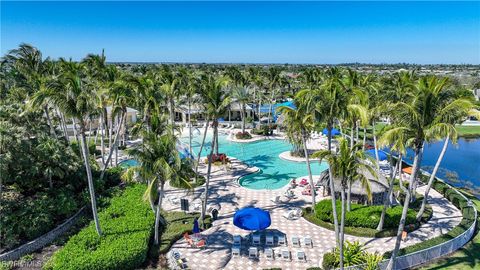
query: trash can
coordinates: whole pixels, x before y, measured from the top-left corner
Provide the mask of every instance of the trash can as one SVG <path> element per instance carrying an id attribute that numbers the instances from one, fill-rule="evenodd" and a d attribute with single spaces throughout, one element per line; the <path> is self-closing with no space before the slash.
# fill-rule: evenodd
<path id="1" fill-rule="evenodd" d="M 212 220 L 214 221 L 218 219 L 218 209 L 214 208 L 216 209 L 213 209 L 211 213 L 212 215 Z"/>

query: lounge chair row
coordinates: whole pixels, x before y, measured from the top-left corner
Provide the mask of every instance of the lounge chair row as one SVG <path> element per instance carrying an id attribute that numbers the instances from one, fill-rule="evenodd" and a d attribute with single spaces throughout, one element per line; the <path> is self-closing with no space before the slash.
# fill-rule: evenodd
<path id="1" fill-rule="evenodd" d="M 275 239 L 274 235 L 270 234 L 267 234 L 265 238 L 265 242 L 264 242 L 266 246 L 274 246 L 275 244 Z M 261 245 L 261 238 L 260 234 L 254 234 L 253 236 L 252 234 L 252 239 L 251 244 L 254 245 Z M 292 236 L 291 241 L 292 246 L 300 247 L 301 245 L 301 238 L 298 236 Z M 311 237 L 310 236 L 307 236 L 303 237 L 303 245 L 306 246 L 313 247 L 313 241 Z M 241 246 L 242 244 L 242 237 L 239 235 L 235 235 L 233 238 L 233 246 Z M 285 235 L 281 235 L 277 236 L 277 244 L 285 246 L 287 244 Z"/>
<path id="2" fill-rule="evenodd" d="M 290 261 L 292 260 L 291 255 L 291 251 L 287 249 L 282 249 L 278 255 L 282 260 L 286 261 Z M 277 255 L 274 249 L 270 248 L 265 248 L 264 253 L 266 259 L 269 260 L 275 260 L 275 259 Z M 256 247 L 250 247 L 248 250 L 248 257 L 251 258 L 258 258 L 259 256 L 259 249 Z M 304 251 L 302 250 L 298 250 L 294 253 L 296 253 L 296 259 L 301 262 L 305 262 L 306 260 L 306 256 Z M 233 247 L 232 250 L 232 256 L 241 256 L 241 248 L 239 247 Z"/>

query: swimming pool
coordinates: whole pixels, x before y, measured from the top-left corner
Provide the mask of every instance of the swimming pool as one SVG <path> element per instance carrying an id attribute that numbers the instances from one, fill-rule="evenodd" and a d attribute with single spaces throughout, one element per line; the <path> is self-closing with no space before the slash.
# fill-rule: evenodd
<path id="1" fill-rule="evenodd" d="M 119 166 L 123 168 L 127 168 L 135 166 L 139 165 L 138 164 L 138 162 L 136 160 L 132 159 L 126 159 L 128 160 L 124 160 L 118 163 L 118 167 Z"/>
<path id="2" fill-rule="evenodd" d="M 219 152 L 225 153 L 229 156 L 237 158 L 250 166 L 255 166 L 261 170 L 256 173 L 250 174 L 240 178 L 239 184 L 246 188 L 258 190 L 267 189 L 271 190 L 280 188 L 288 184 L 290 179 L 303 176 L 308 174 L 305 162 L 297 162 L 287 161 L 278 157 L 280 153 L 291 150 L 291 145 L 287 142 L 283 140 L 266 140 L 249 143 L 236 143 L 228 140 L 226 135 L 219 135 Z M 324 162 L 321 164 L 317 161 L 311 163 L 312 173 L 317 174 L 327 169 L 328 165 Z M 202 135 L 193 137 L 192 148 L 196 157 L 201 144 Z M 202 156 L 209 154 L 211 150 L 211 135 L 207 133 L 206 143 L 202 152 Z M 182 138 L 182 141 L 188 143 L 188 138 Z"/>

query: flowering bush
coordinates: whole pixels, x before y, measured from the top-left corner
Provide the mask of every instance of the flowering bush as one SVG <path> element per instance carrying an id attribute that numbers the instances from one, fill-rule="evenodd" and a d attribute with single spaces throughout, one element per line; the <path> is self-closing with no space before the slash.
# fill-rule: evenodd
<path id="1" fill-rule="evenodd" d="M 212 162 L 215 163 L 229 163 L 230 161 L 227 156 L 227 155 L 223 153 L 219 153 L 218 155 L 214 154 L 212 156 Z M 207 163 L 208 165 L 209 160 L 209 156 L 207 156 L 206 160 L 205 158 L 205 163 Z"/>
<path id="2" fill-rule="evenodd" d="M 244 132 L 240 132 L 236 133 L 235 137 L 238 139 L 251 139 L 252 137 L 250 133 L 246 131 Z"/>

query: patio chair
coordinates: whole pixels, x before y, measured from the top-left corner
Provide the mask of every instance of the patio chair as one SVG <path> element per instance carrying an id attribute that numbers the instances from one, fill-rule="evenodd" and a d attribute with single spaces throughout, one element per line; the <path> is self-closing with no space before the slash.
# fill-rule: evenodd
<path id="1" fill-rule="evenodd" d="M 304 238 L 304 245 L 307 246 L 313 247 L 313 242 L 311 237 L 307 236 L 305 237 Z"/>
<path id="2" fill-rule="evenodd" d="M 233 246 L 232 249 L 232 256 L 239 256 L 241 255 L 241 251 L 240 246 Z"/>
<path id="3" fill-rule="evenodd" d="M 286 245 L 286 239 L 285 235 L 281 234 L 283 235 L 278 236 L 278 244 L 281 245 Z"/>
<path id="4" fill-rule="evenodd" d="M 305 252 L 301 250 L 298 250 L 297 253 L 297 260 L 303 262 L 307 261 L 306 260 Z"/>
<path id="5" fill-rule="evenodd" d="M 241 242 L 242 238 L 240 235 L 237 235 L 233 236 L 233 245 L 236 246 L 241 246 Z"/>
<path id="6" fill-rule="evenodd" d="M 282 257 L 283 260 L 286 261 L 291 261 L 290 252 L 289 250 L 285 249 L 281 251 Z"/>
<path id="7" fill-rule="evenodd" d="M 258 248 L 256 247 L 250 247 L 249 250 L 249 258 L 257 258 L 258 256 Z"/>
<path id="8" fill-rule="evenodd" d="M 296 213 L 292 210 L 289 211 L 283 214 L 283 217 L 289 220 L 294 220 L 296 219 L 295 214 Z"/>
<path id="9" fill-rule="evenodd" d="M 269 260 L 274 260 L 274 253 L 273 249 L 269 248 L 266 248 L 264 252 L 265 254 L 266 259 Z"/>
<path id="10" fill-rule="evenodd" d="M 206 243 L 207 244 L 205 240 L 203 239 L 201 240 L 196 243 L 196 247 L 201 249 L 202 248 L 206 247 Z"/>
<path id="11" fill-rule="evenodd" d="M 292 236 L 292 245 L 295 246 L 300 247 L 300 238 L 297 236 Z"/>
<path id="12" fill-rule="evenodd" d="M 270 200 L 276 204 L 281 203 L 280 198 L 282 196 L 276 195 L 275 197 Z"/>
<path id="13" fill-rule="evenodd" d="M 308 184 L 308 180 L 304 178 L 302 179 L 301 180 L 298 185 L 303 186 L 309 185 Z"/>
<path id="14" fill-rule="evenodd" d="M 271 246 L 275 245 L 274 244 L 274 236 L 269 234 L 266 237 L 266 239 L 265 244 Z"/>
<path id="15" fill-rule="evenodd" d="M 255 245 L 259 245 L 261 244 L 260 235 L 261 234 L 253 234 L 252 239 L 252 244 Z"/>

